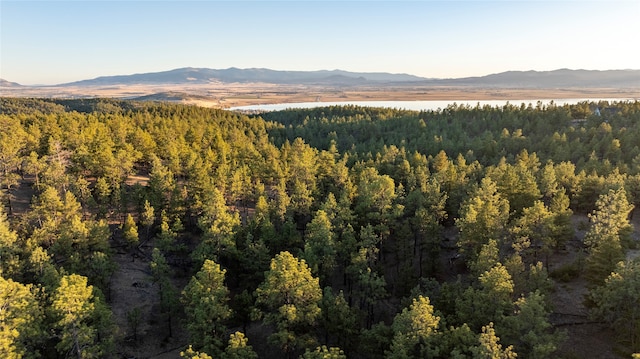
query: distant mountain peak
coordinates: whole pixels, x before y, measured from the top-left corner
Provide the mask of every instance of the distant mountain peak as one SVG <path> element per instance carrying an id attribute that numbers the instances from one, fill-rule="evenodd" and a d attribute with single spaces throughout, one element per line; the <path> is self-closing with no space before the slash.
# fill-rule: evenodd
<path id="1" fill-rule="evenodd" d="M 0 87 L 20 87 L 23 85 L 19 85 L 21 84 L 15 82 L 11 82 L 7 80 L 3 79 L 0 78 Z"/>
<path id="2" fill-rule="evenodd" d="M 225 69 L 215 69 L 186 67 L 167 71 L 115 76 L 105 76 L 64 84 L 78 86 L 89 85 L 166 84 L 222 82 L 227 83 L 258 83 L 289 84 L 304 84 L 311 85 L 315 84 L 330 85 L 333 79 L 338 85 L 350 84 L 410 82 L 423 81 L 427 79 L 421 77 L 405 74 L 394 74 L 381 72 L 375 73 L 363 73 L 338 70 L 296 71 L 273 70 L 264 68 L 251 68 L 243 69 L 232 67 Z"/>
<path id="3" fill-rule="evenodd" d="M 452 85 L 475 86 L 501 87 L 508 88 L 578 88 L 582 87 L 589 88 L 605 87 L 622 88 L 640 88 L 640 70 L 575 70 L 563 68 L 550 71 L 538 71 L 534 70 L 520 71 L 515 70 L 492 74 L 480 77 L 473 77 L 445 80 L 439 81 L 443 84 Z"/>
<path id="4" fill-rule="evenodd" d="M 289 85 L 350 86 L 372 85 L 377 86 L 393 85 L 448 86 L 492 87 L 515 88 L 574 88 L 585 87 L 640 88 L 640 70 L 574 70 L 565 68 L 549 71 L 523 70 L 514 70 L 474 77 L 441 79 L 425 78 L 404 73 L 368 72 L 352 72 L 338 69 L 310 71 L 295 71 L 275 70 L 264 68 L 244 68 L 230 67 L 226 69 L 218 69 L 186 67 L 165 71 L 133 74 L 129 75 L 105 76 L 64 84 L 60 86 L 98 86 L 143 84 L 150 85 L 175 84 L 243 83 L 263 83 Z M 20 85 L 5 81 L 1 86 L 18 86 Z"/>

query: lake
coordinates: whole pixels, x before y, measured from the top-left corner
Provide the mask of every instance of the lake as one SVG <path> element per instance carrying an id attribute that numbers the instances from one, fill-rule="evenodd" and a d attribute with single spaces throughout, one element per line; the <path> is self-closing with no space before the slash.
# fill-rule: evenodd
<path id="1" fill-rule="evenodd" d="M 596 101 L 605 100 L 610 102 L 619 101 L 633 101 L 633 99 L 625 99 L 575 98 L 573 99 L 534 99 L 512 100 L 486 100 L 482 101 L 464 100 L 441 100 L 419 101 L 356 101 L 334 102 L 310 102 L 290 103 L 268 104 L 241 106 L 229 108 L 230 110 L 247 111 L 277 111 L 287 109 L 305 109 L 317 107 L 332 106 L 354 105 L 366 107 L 380 107 L 402 109 L 418 111 L 425 110 L 434 110 L 443 109 L 455 103 L 459 105 L 468 105 L 474 107 L 479 104 L 481 107 L 487 105 L 494 107 L 499 106 L 503 106 L 507 103 L 518 106 L 522 104 L 536 106 L 539 100 L 543 105 L 547 105 L 552 101 L 559 106 L 567 104 L 575 104 L 585 101 Z"/>

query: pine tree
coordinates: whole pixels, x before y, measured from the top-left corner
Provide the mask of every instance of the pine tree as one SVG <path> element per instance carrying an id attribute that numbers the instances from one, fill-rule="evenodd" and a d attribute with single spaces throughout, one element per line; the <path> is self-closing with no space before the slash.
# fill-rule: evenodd
<path id="1" fill-rule="evenodd" d="M 149 240 L 149 236 L 151 228 L 155 221 L 155 212 L 154 207 L 151 206 L 148 200 L 145 200 L 141 214 L 140 219 L 141 217 L 141 223 L 144 227 L 145 231 L 145 240 Z"/>
<path id="2" fill-rule="evenodd" d="M 321 302 L 322 316 L 322 321 L 325 332 L 325 342 L 329 343 L 329 339 L 333 338 L 338 345 L 348 351 L 353 345 L 353 338 L 357 331 L 358 318 L 355 312 L 349 305 L 341 290 L 336 296 L 330 286 L 326 287 L 323 293 L 323 297 Z"/>
<path id="3" fill-rule="evenodd" d="M 312 351 L 307 349 L 304 354 L 299 357 L 301 359 L 346 359 L 347 357 L 341 349 L 337 347 L 332 347 L 328 348 L 325 346 L 321 346 Z"/>
<path id="4" fill-rule="evenodd" d="M 589 216 L 592 224 L 585 236 L 585 243 L 590 249 L 586 262 L 586 269 L 588 278 L 595 284 L 599 284 L 614 270 L 617 263 L 625 258 L 622 244 L 629 236 L 632 230 L 632 226 L 629 222 L 628 217 L 629 212 L 633 209 L 632 205 L 628 203 L 625 190 L 621 188 L 616 190 L 610 190 L 607 194 L 601 195 L 596 203 L 596 209 Z"/>
<path id="5" fill-rule="evenodd" d="M 513 307 L 512 300 L 514 289 L 514 283 L 511 276 L 504 265 L 498 262 L 495 266 L 481 274 L 478 279 L 479 284 L 479 288 L 469 287 L 455 298 L 455 313 L 459 324 L 467 323 L 471 329 L 477 331 L 484 325 L 489 322 L 499 322 L 512 311 Z"/>
<path id="6" fill-rule="evenodd" d="M 237 332 L 231 334 L 224 354 L 222 357 L 224 359 L 257 359 L 258 356 L 253 349 L 251 345 L 248 344 L 248 340 L 242 332 L 237 331 Z"/>
<path id="7" fill-rule="evenodd" d="M 433 356 L 435 351 L 435 337 L 437 336 L 440 317 L 435 315 L 433 306 L 431 305 L 428 297 L 419 296 L 418 298 L 414 299 L 411 305 L 395 317 L 392 326 L 394 333 L 390 351 L 388 355 L 389 358 L 426 357 Z"/>
<path id="8" fill-rule="evenodd" d="M 489 323 L 489 325 L 482 327 L 482 332 L 479 337 L 479 345 L 473 349 L 473 359 L 514 359 L 518 356 L 511 345 L 503 349 L 502 345 L 499 342 L 500 338 L 496 336 L 493 323 Z"/>
<path id="9" fill-rule="evenodd" d="M 160 311 L 162 316 L 166 318 L 168 329 L 168 333 L 169 337 L 173 336 L 173 329 L 172 320 L 177 314 L 179 303 L 179 294 L 173 283 L 171 281 L 171 270 L 164 256 L 157 247 L 152 250 L 152 258 L 150 265 L 153 281 L 158 284 L 160 299 Z"/>
<path id="10" fill-rule="evenodd" d="M 460 230 L 460 237 L 458 244 L 462 252 L 466 255 L 469 262 L 474 261 L 478 254 L 483 244 L 487 243 L 489 239 L 493 239 L 497 240 L 499 245 L 501 244 L 509 217 L 509 202 L 500 195 L 497 191 L 496 185 L 490 178 L 483 178 L 481 184 L 463 204 L 460 213 L 460 217 L 456 221 L 456 225 Z"/>
<path id="11" fill-rule="evenodd" d="M 503 336 L 503 341 L 512 343 L 520 356 L 531 358 L 549 358 L 558 348 L 559 343 L 564 339 L 563 333 L 557 330 L 553 330 L 552 325 L 548 319 L 550 312 L 546 307 L 545 298 L 538 290 L 518 299 L 515 303 L 515 313 L 505 319 L 501 325 Z"/>
<path id="12" fill-rule="evenodd" d="M 228 306 L 229 296 L 229 291 L 224 284 L 225 270 L 221 269 L 220 265 L 210 260 L 205 260 L 201 269 L 190 281 L 183 291 L 182 296 L 186 317 L 186 325 L 192 344 L 215 357 L 219 356 L 223 350 L 223 339 L 226 328 L 224 322 L 233 314 Z"/>
<path id="13" fill-rule="evenodd" d="M 595 305 L 591 314 L 597 319 L 603 320 L 610 324 L 616 333 L 618 333 L 620 340 L 629 344 L 632 350 L 636 351 L 640 350 L 640 307 L 638 304 L 640 300 L 640 261 L 635 261 L 619 262 L 614 270 L 606 279 L 603 285 L 595 288 L 590 292 L 591 299 Z"/>
<path id="14" fill-rule="evenodd" d="M 31 285 L 24 285 L 10 279 L 6 279 L 0 276 L 0 357 L 9 359 L 30 358 L 35 358 L 39 357 L 39 348 L 41 343 L 45 338 L 46 334 L 42 325 L 43 311 L 38 302 L 36 295 L 36 289 Z"/>
<path id="15" fill-rule="evenodd" d="M 16 277 L 21 271 L 21 265 L 19 256 L 21 251 L 17 233 L 11 229 L 6 217 L 2 208 L 0 208 L 0 276 L 4 276 L 6 278 Z"/>
<path id="16" fill-rule="evenodd" d="M 276 326 L 276 332 L 270 336 L 270 341 L 276 344 L 289 356 L 294 349 L 309 347 L 315 341 L 310 332 L 320 318 L 321 310 L 319 306 L 322 295 L 318 278 L 313 277 L 311 271 L 304 260 L 299 260 L 286 251 L 277 255 L 272 259 L 269 271 L 265 273 L 265 280 L 256 291 L 256 305 L 264 310 L 264 322 Z"/>
<path id="17" fill-rule="evenodd" d="M 123 236 L 130 250 L 134 249 L 138 246 L 139 242 L 138 228 L 131 214 L 128 214 L 126 218 L 125 222 L 122 228 L 123 232 Z"/>
<path id="18" fill-rule="evenodd" d="M 198 226 L 203 232 L 202 241 L 192 255 L 198 263 L 202 262 L 206 259 L 221 260 L 221 256 L 230 254 L 235 248 L 235 244 L 233 240 L 233 235 L 236 227 L 240 225 L 240 218 L 237 212 L 233 212 L 227 207 L 225 199 L 222 192 L 213 186 L 203 193 L 203 211 L 198 220 Z"/>
<path id="19" fill-rule="evenodd" d="M 192 346 L 190 344 L 189 346 L 185 351 L 181 352 L 180 353 L 180 357 L 190 359 L 213 359 L 210 355 L 193 350 Z"/>
<path id="20" fill-rule="evenodd" d="M 60 341 L 56 346 L 59 353 L 65 355 L 69 354 L 79 359 L 92 358 L 97 358 L 108 355 L 109 346 L 112 340 L 110 312 L 105 306 L 99 296 L 95 295 L 93 287 L 87 284 L 87 278 L 76 274 L 62 276 L 60 283 L 53 296 L 52 308 L 58 319 L 55 326 L 60 329 Z"/>
<path id="21" fill-rule="evenodd" d="M 334 235 L 332 229 L 332 225 L 326 213 L 322 210 L 318 210 L 313 219 L 307 227 L 306 235 L 306 239 L 303 256 L 311 269 L 324 282 L 329 279 L 336 262 L 336 251 L 334 241 Z"/>

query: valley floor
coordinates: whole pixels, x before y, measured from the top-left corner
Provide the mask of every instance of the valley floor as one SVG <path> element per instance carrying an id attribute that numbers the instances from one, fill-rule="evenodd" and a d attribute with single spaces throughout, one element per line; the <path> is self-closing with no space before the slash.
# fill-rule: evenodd
<path id="1" fill-rule="evenodd" d="M 45 87 L 28 86 L 0 88 L 0 96 L 25 97 L 83 98 L 94 97 L 104 97 L 164 101 L 218 108 L 228 108 L 240 106 L 263 104 L 309 102 L 371 101 L 453 100 L 451 101 L 474 100 L 568 99 L 574 98 L 613 99 L 627 98 L 632 99 L 640 98 L 640 89 L 596 88 L 566 88 L 544 89 L 520 88 L 478 88 L 468 87 L 398 86 L 372 87 L 368 86 L 342 87 L 260 84 L 216 84 L 170 85 L 82 86 L 67 86 Z"/>

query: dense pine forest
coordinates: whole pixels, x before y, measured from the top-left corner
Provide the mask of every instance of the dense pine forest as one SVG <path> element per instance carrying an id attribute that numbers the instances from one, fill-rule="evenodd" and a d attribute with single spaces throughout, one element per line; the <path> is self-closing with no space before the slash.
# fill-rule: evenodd
<path id="1" fill-rule="evenodd" d="M 0 98 L 0 176 L 3 206 L 0 215 L 0 358 L 306 358 L 579 358 L 585 355 L 569 343 L 594 342 L 580 336 L 580 328 L 594 325 L 604 331 L 609 357 L 629 357 L 640 350 L 640 238 L 632 225 L 634 209 L 640 205 L 640 102 L 597 102 L 561 106 L 538 103 L 489 107 L 456 105 L 425 112 L 351 106 L 290 110 L 251 115 L 193 106 L 98 99 L 76 100 Z M 569 304 L 562 296 L 570 288 L 579 288 Z M 585 309 L 571 315 L 566 307 Z"/>

